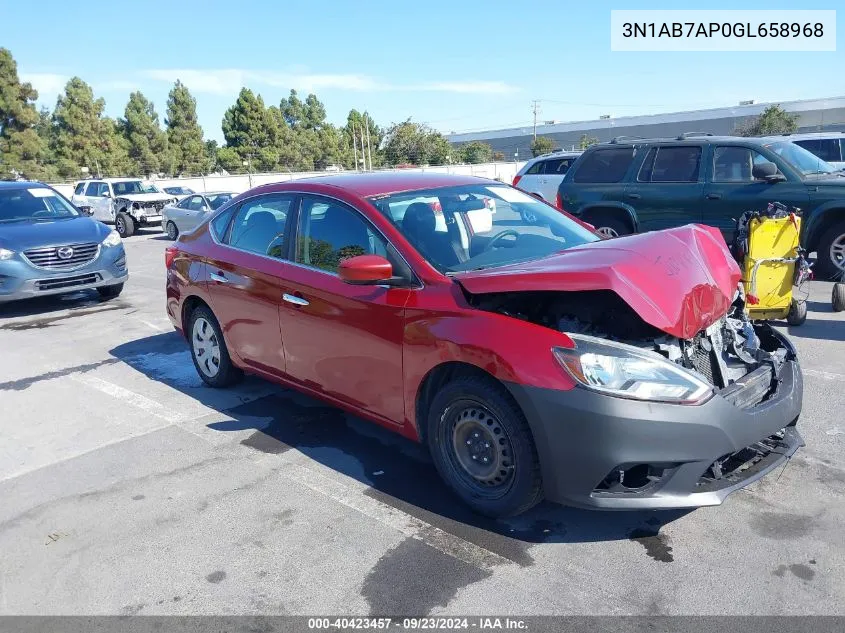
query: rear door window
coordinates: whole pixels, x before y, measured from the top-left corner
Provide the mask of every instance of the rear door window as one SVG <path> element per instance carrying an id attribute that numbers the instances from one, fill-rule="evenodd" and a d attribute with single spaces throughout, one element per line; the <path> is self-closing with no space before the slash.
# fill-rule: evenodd
<path id="1" fill-rule="evenodd" d="M 640 170 L 637 180 L 641 182 L 662 182 L 671 183 L 698 182 L 701 169 L 702 147 L 689 145 L 673 147 L 669 146 L 661 146 L 651 148 Z"/>
<path id="2" fill-rule="evenodd" d="M 571 165 L 574 161 L 574 158 L 561 158 L 557 159 L 552 159 L 544 161 L 544 169 L 543 173 L 547 175 L 554 175 L 563 176 L 568 170 Z"/>
<path id="3" fill-rule="evenodd" d="M 105 183 L 93 182 L 89 182 L 86 191 L 86 195 L 94 197 L 102 195 L 100 192 L 100 185 Z"/>
<path id="4" fill-rule="evenodd" d="M 234 217 L 227 241 L 231 247 L 257 254 L 277 258 L 283 258 L 287 221 L 293 198 L 291 194 L 270 194 L 248 200 L 241 205 Z"/>
<path id="5" fill-rule="evenodd" d="M 605 148 L 596 150 L 583 157 L 581 163 L 573 177 L 574 182 L 583 183 L 621 183 L 633 161 L 635 151 L 633 147 L 622 147 L 620 148 Z"/>
<path id="6" fill-rule="evenodd" d="M 539 175 L 543 169 L 544 161 L 538 161 L 531 165 L 524 175 Z"/>

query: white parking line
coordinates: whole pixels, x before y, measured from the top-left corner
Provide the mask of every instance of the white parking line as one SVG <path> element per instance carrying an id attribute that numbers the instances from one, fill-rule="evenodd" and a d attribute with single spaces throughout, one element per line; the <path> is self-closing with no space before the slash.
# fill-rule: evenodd
<path id="1" fill-rule="evenodd" d="M 837 373 L 833 373 L 824 371 L 802 368 L 803 374 L 817 377 L 822 378 L 826 380 L 832 380 L 845 381 L 845 375 Z"/>
<path id="2" fill-rule="evenodd" d="M 144 411 L 173 424 L 177 424 L 186 420 L 185 416 L 147 397 L 108 381 L 86 374 L 77 374 L 69 376 L 72 380 L 86 385 Z"/>

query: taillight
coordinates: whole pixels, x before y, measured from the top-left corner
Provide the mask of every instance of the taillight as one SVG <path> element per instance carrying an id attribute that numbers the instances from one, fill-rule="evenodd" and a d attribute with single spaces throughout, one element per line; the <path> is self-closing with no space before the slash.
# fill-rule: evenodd
<path id="1" fill-rule="evenodd" d="M 555 204 L 556 207 L 561 210 L 565 210 L 563 208 L 562 199 L 560 194 L 559 191 L 556 195 Z"/>
<path id="2" fill-rule="evenodd" d="M 166 269 L 170 268 L 178 253 L 178 250 L 176 246 L 170 246 L 165 249 L 165 261 Z"/>
<path id="3" fill-rule="evenodd" d="M 512 184 L 513 187 L 517 187 L 520 180 L 521 180 L 522 176 L 518 174 L 514 177 Z"/>
<path id="4" fill-rule="evenodd" d="M 442 214 L 443 212 L 442 206 L 440 202 L 441 201 L 435 201 L 429 203 L 430 208 L 436 213 L 434 214 Z"/>

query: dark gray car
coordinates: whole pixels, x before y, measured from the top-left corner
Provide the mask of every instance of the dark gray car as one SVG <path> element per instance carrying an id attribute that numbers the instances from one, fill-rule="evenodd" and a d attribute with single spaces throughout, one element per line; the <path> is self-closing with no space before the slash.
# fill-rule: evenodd
<path id="1" fill-rule="evenodd" d="M 111 298 L 119 295 L 128 276 L 126 257 L 121 238 L 116 232 L 100 222 L 84 216 L 59 193 L 45 184 L 30 182 L 0 182 L 0 303 L 14 300 L 65 293 L 85 289 L 96 289 L 103 298 Z"/>

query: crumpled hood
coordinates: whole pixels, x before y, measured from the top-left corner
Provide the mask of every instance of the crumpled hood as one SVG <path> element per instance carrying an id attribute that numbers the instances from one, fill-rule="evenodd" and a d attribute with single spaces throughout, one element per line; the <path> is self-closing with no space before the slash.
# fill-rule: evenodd
<path id="1" fill-rule="evenodd" d="M 173 200 L 174 196 L 164 193 L 138 193 L 134 194 L 128 194 L 116 195 L 116 198 L 129 200 L 135 202 L 169 202 Z"/>
<path id="2" fill-rule="evenodd" d="M 586 244 L 539 260 L 456 274 L 454 278 L 470 293 L 479 294 L 515 291 L 565 291 L 610 290 L 616 292 L 647 323 L 673 336 L 688 339 L 720 319 L 728 310 L 736 293 L 741 274 L 718 229 L 699 225 L 687 225 L 682 227 Z"/>
<path id="3" fill-rule="evenodd" d="M 74 218 L 22 222 L 0 223 L 0 247 L 18 252 L 32 248 L 47 246 L 84 243 L 99 243 L 109 234 L 110 228 L 99 222 L 88 217 L 76 217 Z"/>

